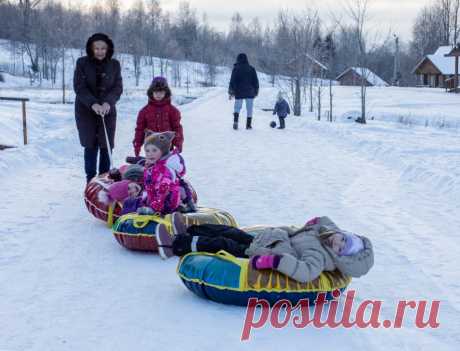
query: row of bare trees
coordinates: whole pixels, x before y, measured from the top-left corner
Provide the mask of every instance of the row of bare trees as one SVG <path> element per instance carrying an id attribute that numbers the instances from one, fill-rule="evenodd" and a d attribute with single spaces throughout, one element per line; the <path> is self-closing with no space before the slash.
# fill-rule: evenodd
<path id="1" fill-rule="evenodd" d="M 460 0 L 437 0 L 422 8 L 419 12 L 413 27 L 413 39 L 410 45 L 410 51 L 413 55 L 421 57 L 425 55 L 433 53 L 440 45 L 451 45 L 459 43 L 460 25 L 459 20 L 460 4 Z"/>
<path id="2" fill-rule="evenodd" d="M 85 8 L 80 2 L 71 2 L 65 6 L 58 0 L 0 0 L 0 38 L 11 39 L 12 51 L 20 53 L 21 60 L 16 69 L 30 75 L 31 79 L 47 79 L 56 81 L 58 62 L 65 60 L 67 48 L 83 48 L 87 37 L 94 32 L 105 32 L 114 38 L 118 52 L 128 53 L 132 57 L 135 79 L 139 82 L 142 66 L 149 65 L 153 75 L 171 72 L 171 80 L 175 86 L 190 85 L 189 71 L 180 68 L 184 61 L 195 61 L 204 63 L 206 68 L 203 84 L 214 85 L 219 65 L 230 66 L 238 52 L 246 52 L 257 69 L 271 75 L 273 85 L 278 84 L 281 76 L 288 80 L 288 92 L 296 115 L 300 114 L 302 105 L 308 101 L 310 112 L 316 107 L 319 119 L 322 114 L 322 98 L 329 79 L 329 115 L 332 115 L 332 79 L 350 66 L 367 67 L 390 83 L 394 77 L 395 45 L 391 31 L 380 33 L 378 41 L 369 30 L 369 9 L 373 0 L 342 0 L 337 7 L 339 16 L 332 15 L 324 21 L 313 8 L 300 13 L 280 11 L 275 22 L 270 26 L 262 26 L 257 18 L 247 21 L 239 12 L 232 15 L 228 32 L 222 33 L 209 26 L 206 15 L 200 17 L 187 1 L 182 3 L 174 13 L 164 11 L 159 0 L 135 0 L 129 9 L 122 11 L 120 0 L 103 0 Z M 460 0 L 435 0 L 421 9 L 413 26 L 413 40 L 401 43 L 398 60 L 398 84 L 411 85 L 417 83 L 411 71 L 416 62 L 424 55 L 434 52 L 438 46 L 456 43 L 459 35 L 458 17 Z M 365 74 L 362 74 L 362 121 L 365 122 L 366 93 Z"/>

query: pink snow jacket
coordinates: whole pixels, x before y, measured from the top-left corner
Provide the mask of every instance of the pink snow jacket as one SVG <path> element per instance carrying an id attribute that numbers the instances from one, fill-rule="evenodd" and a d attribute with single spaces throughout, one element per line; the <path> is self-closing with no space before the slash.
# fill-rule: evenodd
<path id="1" fill-rule="evenodd" d="M 181 201 L 180 192 L 180 178 L 184 176 L 186 171 L 184 160 L 177 150 L 174 150 L 160 159 L 154 164 L 148 167 L 144 171 L 144 185 L 147 192 L 147 202 L 153 210 L 164 215 L 176 211 L 179 206 Z"/>

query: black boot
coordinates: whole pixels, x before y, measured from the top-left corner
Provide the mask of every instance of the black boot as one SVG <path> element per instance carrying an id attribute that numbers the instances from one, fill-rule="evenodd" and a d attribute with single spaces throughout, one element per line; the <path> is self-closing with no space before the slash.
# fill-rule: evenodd
<path id="1" fill-rule="evenodd" d="M 99 175 L 109 172 L 110 168 L 110 159 L 109 152 L 107 148 L 100 148 L 99 159 Z"/>
<path id="2" fill-rule="evenodd" d="M 253 117 L 247 117 L 246 129 L 248 129 L 248 130 L 252 129 L 252 124 L 251 126 L 252 118 Z"/>
<path id="3" fill-rule="evenodd" d="M 238 125 L 239 113 L 234 112 L 236 113 L 232 114 L 234 115 L 234 118 L 233 129 L 236 130 L 238 129 Z"/>
<path id="4" fill-rule="evenodd" d="M 280 127 L 279 125 L 278 129 L 285 129 L 285 117 L 279 117 Z"/>
<path id="5" fill-rule="evenodd" d="M 85 170 L 87 181 L 88 184 L 94 176 L 95 177 L 97 173 L 96 174 L 97 164 L 98 148 L 86 148 L 88 147 L 84 148 L 84 158 Z"/>

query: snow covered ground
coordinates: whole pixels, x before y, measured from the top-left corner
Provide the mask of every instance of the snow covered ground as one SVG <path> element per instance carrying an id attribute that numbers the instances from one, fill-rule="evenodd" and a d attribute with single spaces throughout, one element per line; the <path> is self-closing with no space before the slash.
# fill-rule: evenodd
<path id="1" fill-rule="evenodd" d="M 154 255 L 129 252 L 117 244 L 110 231 L 87 212 L 82 200 L 84 181 L 82 154 L 74 127 L 73 105 L 59 105 L 60 91 L 51 89 L 26 89 L 18 86 L 0 89 L 0 95 L 32 97 L 29 106 L 30 146 L 0 151 L 0 333 L 0 350 L 214 350 L 279 350 L 281 346 L 288 350 L 319 349 L 362 350 L 456 350 L 460 342 L 460 283 L 457 265 L 460 249 L 457 231 L 460 226 L 460 144 L 458 132 L 458 97 L 433 89 L 369 88 L 370 115 L 376 117 L 364 127 L 341 118 L 335 123 L 317 122 L 312 114 L 288 118 L 286 131 L 270 130 L 271 114 L 260 109 L 272 107 L 277 90 L 265 86 L 255 104 L 256 112 L 253 131 L 231 129 L 231 107 L 225 88 L 199 89 L 194 92 L 198 99 L 181 107 L 185 136 L 184 155 L 188 165 L 188 176 L 198 193 L 202 205 L 225 209 L 234 214 L 240 225 L 263 224 L 301 224 L 314 215 L 328 215 L 345 229 L 365 234 L 373 240 L 376 253 L 376 265 L 366 277 L 353 280 L 350 288 L 356 290 L 359 301 L 370 299 L 383 300 L 382 318 L 392 319 L 398 300 L 442 300 L 438 329 L 417 329 L 409 312 L 403 329 L 286 329 L 276 330 L 268 326 L 252 333 L 252 341 L 240 343 L 245 309 L 201 300 L 184 287 L 175 273 L 177 260 L 162 261 Z M 145 102 L 144 90 L 133 90 L 120 101 L 115 161 L 119 164 L 132 150 L 131 143 L 136 114 Z M 21 145 L 20 105 L 0 101 L 0 144 Z M 358 88 L 335 87 L 336 115 L 345 116 L 358 109 Z M 410 116 L 421 123 L 400 123 L 399 116 Z M 447 119 L 452 125 L 439 128 L 435 118 Z"/>

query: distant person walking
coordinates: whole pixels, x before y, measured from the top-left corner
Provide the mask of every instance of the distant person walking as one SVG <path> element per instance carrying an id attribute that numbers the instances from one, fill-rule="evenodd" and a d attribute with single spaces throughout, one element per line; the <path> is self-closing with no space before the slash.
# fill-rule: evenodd
<path id="1" fill-rule="evenodd" d="M 89 38 L 86 45 L 87 56 L 81 57 L 77 60 L 73 83 L 76 96 L 75 107 L 75 116 L 80 142 L 84 149 L 84 160 L 87 183 L 96 175 L 98 154 L 100 149 L 99 162 L 99 174 L 108 172 L 110 168 L 109 147 L 111 152 L 114 146 L 114 140 L 116 125 L 116 104 L 123 91 L 120 62 L 112 58 L 114 51 L 114 45 L 112 41 L 106 34 L 96 33 Z M 106 128 L 109 145 L 107 145 L 104 124 Z"/>
<path id="2" fill-rule="evenodd" d="M 235 97 L 234 110 L 234 118 L 233 129 L 238 130 L 238 125 L 239 115 L 241 111 L 244 99 L 246 104 L 247 118 L 246 129 L 252 129 L 253 108 L 254 98 L 258 95 L 259 89 L 259 83 L 256 71 L 249 63 L 246 53 L 241 53 L 237 56 L 237 60 L 234 66 L 229 85 L 229 98 Z"/>

